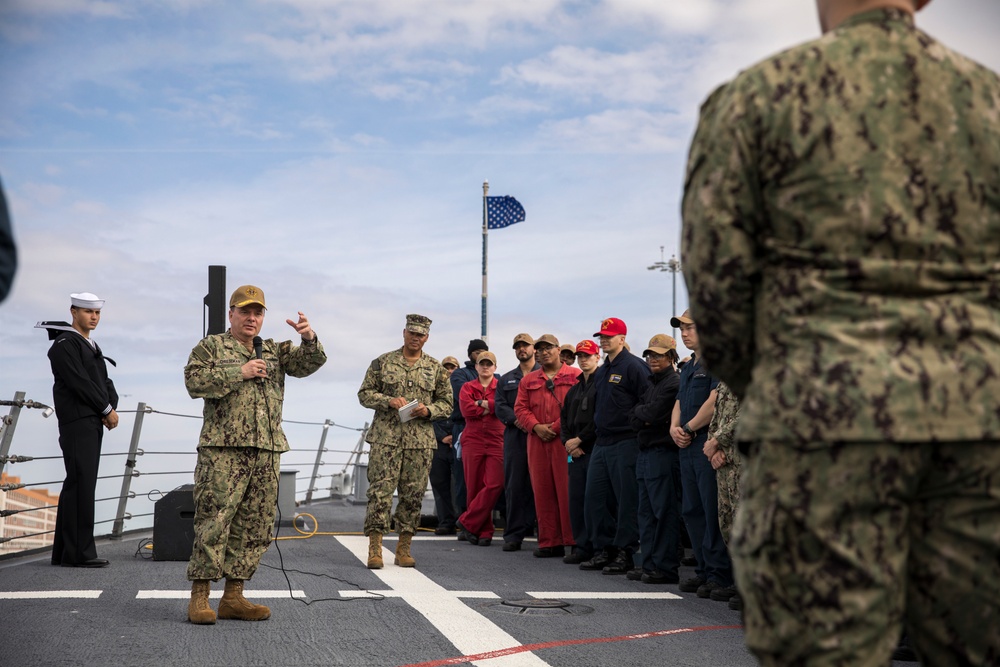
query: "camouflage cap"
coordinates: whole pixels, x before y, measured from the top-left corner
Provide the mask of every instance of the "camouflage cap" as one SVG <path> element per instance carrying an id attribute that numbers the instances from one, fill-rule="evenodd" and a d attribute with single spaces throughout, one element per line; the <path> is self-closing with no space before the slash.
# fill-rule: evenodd
<path id="1" fill-rule="evenodd" d="M 680 316 L 676 316 L 672 317 L 670 321 L 671 327 L 676 328 L 680 328 L 682 324 L 695 324 L 694 320 L 691 318 L 689 308 Z"/>
<path id="2" fill-rule="evenodd" d="M 558 348 L 560 344 L 558 340 L 554 335 L 550 334 L 544 334 L 535 340 L 535 345 L 536 347 L 540 344 L 544 343 Z"/>
<path id="3" fill-rule="evenodd" d="M 457 359 L 453 356 L 446 356 L 441 362 L 442 366 L 452 365 L 457 368 L 460 365 Z"/>
<path id="4" fill-rule="evenodd" d="M 230 307 L 241 307 L 252 304 L 257 304 L 266 309 L 264 293 L 260 288 L 252 285 L 244 285 L 237 288 L 232 294 L 230 300 Z"/>
<path id="5" fill-rule="evenodd" d="M 533 346 L 535 342 L 533 338 L 529 334 L 525 333 L 518 333 L 514 338 L 512 347 L 516 348 L 518 344 L 522 342 Z"/>
<path id="6" fill-rule="evenodd" d="M 406 317 L 406 330 L 420 334 L 428 334 L 432 320 L 424 316 L 417 314 L 408 314 Z"/>
<path id="7" fill-rule="evenodd" d="M 665 334 L 655 334 L 650 340 L 646 349 L 641 356 L 645 356 L 652 352 L 659 354 L 666 354 L 670 350 L 676 350 L 676 342 L 674 338 Z"/>

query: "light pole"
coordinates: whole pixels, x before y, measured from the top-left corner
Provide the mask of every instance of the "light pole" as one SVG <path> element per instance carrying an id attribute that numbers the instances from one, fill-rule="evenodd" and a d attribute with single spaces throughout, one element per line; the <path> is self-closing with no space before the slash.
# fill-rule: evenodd
<path id="1" fill-rule="evenodd" d="M 676 316 L 676 280 L 677 274 L 681 269 L 680 261 L 676 259 L 675 255 L 672 255 L 670 260 L 664 261 L 664 246 L 660 246 L 661 256 L 661 260 L 647 267 L 648 270 L 655 271 L 668 272 L 672 273 L 672 306 L 671 317 Z M 672 336 L 676 341 L 676 329 L 672 328 Z"/>

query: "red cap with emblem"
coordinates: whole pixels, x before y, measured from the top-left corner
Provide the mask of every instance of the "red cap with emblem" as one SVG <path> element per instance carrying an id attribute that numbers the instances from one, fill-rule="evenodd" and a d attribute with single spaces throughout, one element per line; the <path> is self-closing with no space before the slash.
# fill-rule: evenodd
<path id="1" fill-rule="evenodd" d="M 602 321 L 600 331 L 596 332 L 593 336 L 608 336 L 625 335 L 627 332 L 627 328 L 624 322 L 617 318 L 607 318 Z"/>

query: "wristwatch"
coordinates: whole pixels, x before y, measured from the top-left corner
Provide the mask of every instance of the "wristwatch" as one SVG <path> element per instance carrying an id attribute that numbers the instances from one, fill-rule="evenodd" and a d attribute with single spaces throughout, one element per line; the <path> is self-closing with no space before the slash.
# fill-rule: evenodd
<path id="1" fill-rule="evenodd" d="M 696 432 L 690 428 L 689 423 L 685 423 L 682 428 L 684 432 L 688 433 L 689 435 L 694 436 Z"/>

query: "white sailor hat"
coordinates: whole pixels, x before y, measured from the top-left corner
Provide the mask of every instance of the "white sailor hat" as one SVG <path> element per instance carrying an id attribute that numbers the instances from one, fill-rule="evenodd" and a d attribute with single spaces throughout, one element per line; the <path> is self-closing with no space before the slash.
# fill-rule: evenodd
<path id="1" fill-rule="evenodd" d="M 93 293 L 84 292 L 82 293 L 75 293 L 70 295 L 71 299 L 71 305 L 75 307 L 89 309 L 100 310 L 103 306 L 105 302 Z"/>

